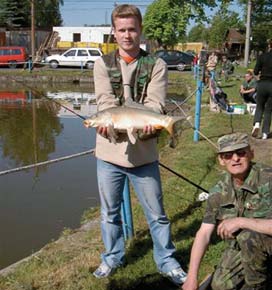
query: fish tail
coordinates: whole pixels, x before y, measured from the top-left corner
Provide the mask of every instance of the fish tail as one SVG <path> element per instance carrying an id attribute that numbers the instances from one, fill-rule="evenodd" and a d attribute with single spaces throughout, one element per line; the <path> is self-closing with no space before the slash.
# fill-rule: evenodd
<path id="1" fill-rule="evenodd" d="M 184 120 L 184 118 L 182 117 L 171 117 L 166 127 L 165 127 L 166 129 L 169 133 L 171 137 L 169 142 L 169 146 L 172 148 L 174 148 L 177 146 L 178 142 L 178 134 L 180 125 Z"/>
<path id="2" fill-rule="evenodd" d="M 166 129 L 171 136 L 175 136 L 177 132 L 178 126 L 177 126 L 180 122 L 184 121 L 184 118 L 182 117 L 169 117 L 169 119 L 168 123 L 165 128 L 166 128 Z"/>

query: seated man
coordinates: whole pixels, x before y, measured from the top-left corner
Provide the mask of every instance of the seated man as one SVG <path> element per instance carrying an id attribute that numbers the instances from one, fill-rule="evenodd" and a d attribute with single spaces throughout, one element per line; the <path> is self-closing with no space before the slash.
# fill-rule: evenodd
<path id="1" fill-rule="evenodd" d="M 219 77 L 220 79 L 222 74 L 223 74 L 225 78 L 225 82 L 226 81 L 228 80 L 230 75 L 233 74 L 234 70 L 234 66 L 230 60 L 225 56 L 223 56 L 222 59 L 222 67 L 219 73 Z"/>
<path id="2" fill-rule="evenodd" d="M 222 180 L 221 179 L 211 191 L 207 202 L 207 206 L 203 221 L 192 246 L 188 276 L 182 288 L 184 290 L 196 290 L 198 286 L 198 274 L 201 261 L 209 244 L 212 233 L 217 227 L 217 234 L 227 242 L 226 248 L 212 278 L 211 286 L 213 290 L 228 290 L 232 289 L 249 290 L 260 290 L 271 289 L 271 285 L 268 285 L 268 278 L 271 273 L 271 268 L 267 262 L 271 262 L 272 252 L 272 168 L 261 164 L 252 162 L 254 153 L 249 144 L 248 135 L 241 133 L 228 134 L 218 139 L 218 158 L 219 162 L 227 171 Z"/>
<path id="3" fill-rule="evenodd" d="M 245 75 L 245 79 L 242 84 L 240 88 L 240 94 L 243 98 L 246 103 L 256 103 L 257 87 L 257 83 L 252 70 L 247 70 L 246 74 Z"/>

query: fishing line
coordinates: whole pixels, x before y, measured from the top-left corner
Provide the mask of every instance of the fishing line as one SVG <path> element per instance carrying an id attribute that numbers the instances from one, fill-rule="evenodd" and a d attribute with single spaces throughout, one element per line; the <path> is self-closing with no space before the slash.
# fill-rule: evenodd
<path id="1" fill-rule="evenodd" d="M 186 121 L 190 124 L 191 128 L 195 130 L 207 141 L 215 148 L 216 148 L 217 151 L 218 149 L 217 145 L 213 142 L 206 136 L 200 131 L 197 129 L 195 127 L 189 119 L 188 117 L 189 117 L 186 113 L 182 108 L 175 100 L 171 99 L 171 100 L 180 110 L 186 117 Z"/>
<path id="2" fill-rule="evenodd" d="M 185 104 L 191 97 L 193 97 L 196 92 L 197 92 L 198 88 L 193 92 L 188 96 L 188 97 L 183 100 L 180 104 L 181 105 Z M 166 114 L 171 113 L 177 109 L 175 108 L 167 112 L 168 113 Z M 170 97 L 170 102 L 172 100 Z"/>

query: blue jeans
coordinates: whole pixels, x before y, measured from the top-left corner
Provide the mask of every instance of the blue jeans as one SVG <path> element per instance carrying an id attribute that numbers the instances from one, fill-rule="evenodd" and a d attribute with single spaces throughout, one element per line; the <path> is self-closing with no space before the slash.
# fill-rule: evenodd
<path id="1" fill-rule="evenodd" d="M 97 164 L 98 185 L 100 194 L 101 206 L 101 224 L 102 236 L 105 247 L 105 251 L 102 255 L 102 260 L 112 267 L 117 267 L 123 264 L 125 253 L 125 245 L 122 228 L 120 211 L 121 209 L 122 195 L 126 176 L 128 177 L 132 185 L 143 208 L 150 230 L 153 242 L 153 255 L 159 271 L 166 273 L 180 266 L 173 256 L 175 248 L 171 240 L 170 223 L 165 214 L 163 207 L 163 202 L 159 168 L 157 161 L 149 164 L 133 168 L 128 168 L 112 164 L 98 159 Z"/>

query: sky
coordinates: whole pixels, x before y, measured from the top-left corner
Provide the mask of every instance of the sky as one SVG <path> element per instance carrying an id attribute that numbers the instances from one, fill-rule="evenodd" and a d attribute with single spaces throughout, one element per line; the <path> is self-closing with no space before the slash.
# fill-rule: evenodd
<path id="1" fill-rule="evenodd" d="M 60 8 L 63 21 L 63 26 L 82 26 L 86 25 L 90 26 L 93 25 L 110 24 L 110 16 L 115 4 L 122 4 L 127 3 L 136 5 L 141 11 L 144 15 L 147 6 L 151 4 L 154 0 L 136 0 L 132 1 L 128 0 L 113 1 L 109 0 L 64 0 L 64 5 Z M 242 9 L 236 5 L 232 5 L 231 9 L 237 12 Z M 212 15 L 216 10 L 211 11 L 210 8 L 206 10 L 207 15 Z"/>
<path id="2" fill-rule="evenodd" d="M 117 1 L 105 0 L 64 0 L 64 5 L 60 7 L 61 13 L 63 20 L 63 26 L 83 26 L 86 24 L 90 26 L 91 25 L 110 24 L 110 16 L 115 4 L 122 4 L 127 3 L 136 5 L 141 11 L 143 15 L 145 13 L 146 7 L 152 3 L 152 0 L 136 0 L 132 1 L 126 0 Z"/>

